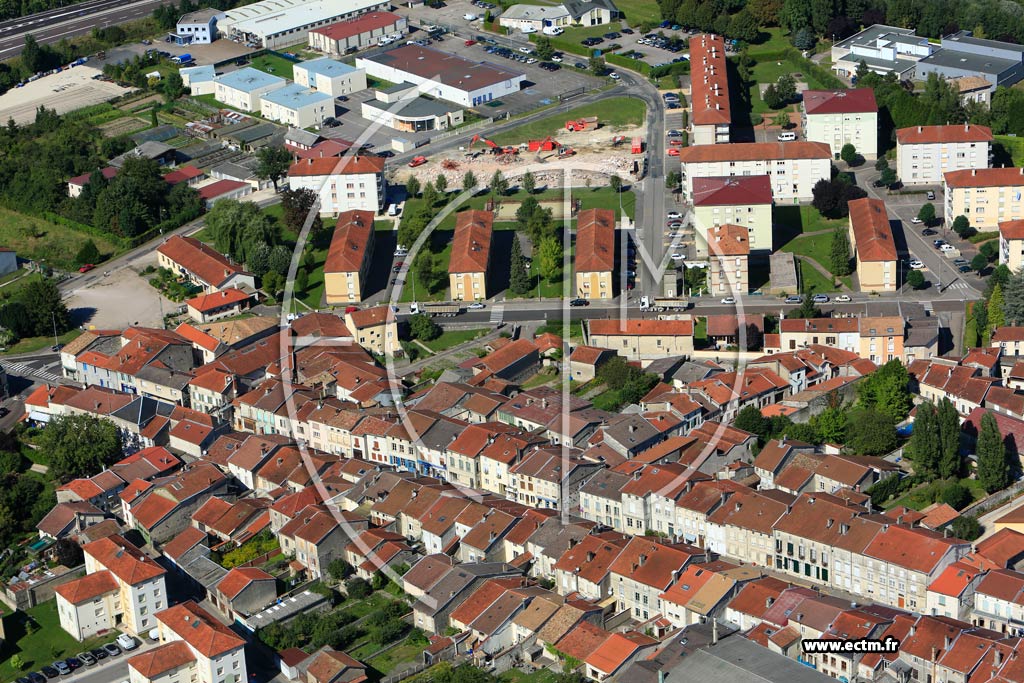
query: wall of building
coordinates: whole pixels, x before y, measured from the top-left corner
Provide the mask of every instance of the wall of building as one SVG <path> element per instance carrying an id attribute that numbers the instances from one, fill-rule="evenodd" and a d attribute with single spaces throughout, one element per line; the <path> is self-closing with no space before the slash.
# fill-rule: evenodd
<path id="1" fill-rule="evenodd" d="M 897 141 L 897 156 L 896 173 L 905 185 L 942 183 L 945 172 L 959 170 L 989 168 L 990 142 L 962 142 L 919 144 L 901 144 Z"/>

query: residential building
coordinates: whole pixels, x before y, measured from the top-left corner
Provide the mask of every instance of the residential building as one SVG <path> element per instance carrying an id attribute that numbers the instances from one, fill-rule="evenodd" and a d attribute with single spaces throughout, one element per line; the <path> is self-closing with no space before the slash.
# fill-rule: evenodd
<path id="1" fill-rule="evenodd" d="M 345 315 L 346 325 L 352 333 L 355 341 L 364 349 L 374 354 L 381 355 L 390 355 L 400 348 L 397 317 L 389 306 L 377 306 L 372 308 L 348 312 Z"/>
<path id="2" fill-rule="evenodd" d="M 487 280 L 491 261 L 493 213 L 479 210 L 467 210 L 456 214 L 456 221 L 448 270 L 449 276 L 451 299 L 458 301 L 475 301 L 488 299 Z"/>
<path id="3" fill-rule="evenodd" d="M 689 40 L 691 77 L 691 145 L 703 145 L 730 142 L 731 108 L 724 39 L 720 36 L 705 34 L 696 34 Z"/>
<path id="4" fill-rule="evenodd" d="M 382 37 L 396 34 L 405 35 L 408 30 L 407 19 L 392 12 L 382 11 L 363 14 L 357 18 L 328 25 L 323 27 L 310 30 L 308 35 L 309 47 L 332 55 L 339 56 L 361 49 L 377 45 Z"/>
<path id="5" fill-rule="evenodd" d="M 325 119 L 335 115 L 334 97 L 329 94 L 304 87 L 295 82 L 284 87 L 275 89 L 260 96 L 260 110 L 263 117 L 290 126 L 301 128 L 319 127 Z"/>
<path id="6" fill-rule="evenodd" d="M 326 303 L 330 305 L 347 304 L 361 301 L 364 295 L 364 289 L 371 263 L 375 239 L 375 231 L 373 226 L 374 212 L 366 210 L 350 210 L 339 214 L 324 266 L 324 286 Z"/>
<path id="7" fill-rule="evenodd" d="M 899 286 L 898 255 L 884 201 L 880 199 L 863 198 L 849 202 L 850 242 L 856 258 L 856 275 L 860 291 L 865 292 L 895 292 Z"/>
<path id="8" fill-rule="evenodd" d="M 156 615 L 160 646 L 128 659 L 130 683 L 161 683 L 173 681 L 193 680 L 199 683 L 243 683 L 248 679 L 245 657 L 245 640 L 192 600 L 167 608 Z"/>
<path id="9" fill-rule="evenodd" d="M 575 280 L 576 296 L 585 299 L 611 299 L 614 295 L 613 273 L 615 266 L 615 212 L 611 209 L 596 209 L 592 208 L 580 211 L 577 218 L 575 269 Z"/>
<path id="10" fill-rule="evenodd" d="M 878 150 L 877 129 L 878 109 L 873 90 L 869 88 L 830 91 L 818 90 L 808 90 L 803 93 L 803 119 L 804 133 L 807 140 L 827 143 L 830 147 L 833 155 L 837 160 L 845 144 L 852 144 L 865 159 L 876 159 Z"/>
<path id="11" fill-rule="evenodd" d="M 315 0 L 311 2 L 304 0 L 262 0 L 262 1 L 228 10 L 219 24 L 221 33 L 231 40 L 242 43 L 249 43 L 258 48 L 273 49 L 291 46 L 299 42 L 306 42 L 309 31 L 340 21 L 352 19 L 368 13 L 389 9 L 389 3 L 378 0 Z"/>
<path id="12" fill-rule="evenodd" d="M 690 356 L 693 352 L 693 320 L 621 319 L 592 319 L 584 323 L 584 340 L 587 345 L 610 349 L 630 360 L 651 360 L 668 356 L 681 355 Z"/>
<path id="13" fill-rule="evenodd" d="M 960 125 L 940 125 L 903 128 L 896 131 L 896 172 L 902 182 L 908 185 L 942 183 L 946 172 L 989 168 L 993 136 L 990 127 L 966 124 Z"/>
<path id="14" fill-rule="evenodd" d="M 336 98 L 340 96 L 346 96 L 366 89 L 367 85 L 365 71 L 333 59 L 325 57 L 297 63 L 293 67 L 294 82 L 299 85 L 313 89 L 320 93 Z M 333 107 L 329 115 L 334 116 Z"/>
<path id="15" fill-rule="evenodd" d="M 766 254 L 772 251 L 772 188 L 770 175 L 752 175 L 748 176 L 695 178 L 693 182 L 693 220 L 695 235 L 696 257 L 707 256 L 707 234 L 712 227 L 727 224 L 746 227 L 751 253 Z"/>
<path id="16" fill-rule="evenodd" d="M 1008 267 L 1011 272 L 1017 272 L 1024 264 L 1024 220 L 1002 221 L 998 224 L 999 233 L 999 263 Z"/>
<path id="17" fill-rule="evenodd" d="M 773 199 L 778 202 L 796 203 L 810 201 L 813 197 L 812 188 L 821 179 L 830 179 L 832 154 L 828 144 L 817 142 L 797 141 L 793 142 L 749 143 L 737 143 L 725 145 L 706 145 L 686 147 L 679 153 L 683 171 L 683 191 L 686 198 L 693 201 L 695 194 L 694 181 L 699 178 L 764 175 L 770 176 Z"/>
<path id="18" fill-rule="evenodd" d="M 499 25 L 524 32 L 539 32 L 546 28 L 565 28 L 573 25 L 594 26 L 607 24 L 621 17 L 621 13 L 611 0 L 599 0 L 595 2 L 586 2 L 578 0 L 569 0 L 558 5 L 541 7 L 533 5 L 516 4 L 508 7 L 499 17 Z"/>
<path id="19" fill-rule="evenodd" d="M 708 274 L 708 293 L 713 296 L 739 296 L 749 293 L 749 265 L 750 247 L 748 230 L 743 226 L 724 224 L 712 228 L 708 234 L 709 267 Z"/>
<path id="20" fill-rule="evenodd" d="M 634 620 L 643 621 L 663 611 L 661 595 L 675 583 L 679 575 L 689 564 L 706 561 L 707 555 L 699 548 L 685 544 L 669 544 L 650 537 L 636 536 L 630 540 L 610 565 L 612 595 L 617 599 L 616 611 L 629 610 Z"/>
<path id="21" fill-rule="evenodd" d="M 193 320 L 199 323 L 206 323 L 228 317 L 239 315 L 251 302 L 253 293 L 236 287 L 232 287 L 215 292 L 201 295 L 189 299 L 185 302 L 189 316 Z"/>
<path id="22" fill-rule="evenodd" d="M 326 216 L 337 216 L 345 211 L 358 210 L 377 212 L 384 207 L 386 199 L 386 186 L 384 182 L 384 171 L 385 159 L 377 156 L 362 156 L 358 154 L 344 157 L 309 158 L 292 165 L 288 173 L 290 189 L 310 189 L 318 193 L 320 201 L 320 214 Z"/>
<path id="23" fill-rule="evenodd" d="M 219 10 L 206 8 L 188 13 L 180 17 L 176 24 L 174 35 L 178 44 L 209 44 L 218 38 L 217 22 L 225 15 Z"/>
<path id="24" fill-rule="evenodd" d="M 228 288 L 246 286 L 255 290 L 255 281 L 253 276 L 233 261 L 202 242 L 193 238 L 174 235 L 163 242 L 157 249 L 158 265 L 171 271 L 176 275 L 183 276 L 188 282 L 202 287 L 204 292 L 209 293 Z"/>
<path id="25" fill-rule="evenodd" d="M 576 510 L 579 506 L 579 491 L 584 482 L 603 466 L 572 455 L 567 455 L 557 448 L 549 447 L 538 449 L 527 455 L 518 463 L 509 469 L 510 480 L 507 491 L 510 498 L 524 505 L 543 509 Z"/>
<path id="26" fill-rule="evenodd" d="M 214 97 L 219 102 L 233 108 L 248 112 L 261 113 L 261 100 L 262 96 L 272 91 L 283 88 L 287 85 L 287 81 L 283 78 L 249 67 L 244 67 L 235 71 L 230 72 L 216 78 L 214 85 Z"/>
<path id="27" fill-rule="evenodd" d="M 944 207 L 943 216 L 947 225 L 951 225 L 955 218 L 961 215 L 965 216 L 972 227 L 979 231 L 998 229 L 999 223 L 1024 219 L 1024 203 L 1021 198 L 1024 191 L 1024 169 L 1006 167 L 1002 168 L 982 168 L 947 172 L 944 176 Z"/>

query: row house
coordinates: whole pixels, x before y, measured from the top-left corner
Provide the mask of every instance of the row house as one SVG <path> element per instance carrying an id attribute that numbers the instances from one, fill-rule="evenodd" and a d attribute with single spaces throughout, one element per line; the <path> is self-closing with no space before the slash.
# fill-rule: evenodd
<path id="1" fill-rule="evenodd" d="M 630 535 L 644 535 L 649 531 L 671 538 L 676 538 L 675 502 L 698 481 L 708 481 L 709 477 L 679 464 L 647 465 L 634 471 L 621 490 L 623 517 L 625 524 L 621 532 Z"/>
<path id="2" fill-rule="evenodd" d="M 216 466 L 199 461 L 175 476 L 154 481 L 124 512 L 125 523 L 141 531 L 152 543 L 163 543 L 172 538 L 190 525 L 192 516 L 208 498 L 215 495 L 227 493 L 230 481 Z"/>
<path id="3" fill-rule="evenodd" d="M 356 575 L 368 581 L 379 572 L 404 564 L 408 565 L 420 557 L 405 541 L 404 537 L 397 533 L 381 529 L 368 529 L 355 536 L 345 549 L 345 560 L 355 569 Z"/>
<path id="4" fill-rule="evenodd" d="M 222 544 L 230 543 L 240 545 L 251 538 L 270 525 L 269 507 L 272 501 L 261 498 L 247 498 L 232 502 L 216 497 L 210 497 L 191 517 L 192 526 L 217 539 Z"/>
<path id="5" fill-rule="evenodd" d="M 958 619 L 970 619 L 971 608 L 975 605 L 975 591 L 980 581 L 988 575 L 983 568 L 970 563 L 965 558 L 950 565 L 927 587 L 926 612 L 932 616 L 942 616 Z"/>
<path id="6" fill-rule="evenodd" d="M 267 379 L 251 390 L 239 396 L 232 401 L 233 413 L 233 427 L 236 431 L 261 434 L 293 436 L 290 414 L 309 401 L 314 401 L 317 397 L 311 388 L 300 385 L 287 385 L 278 379 Z"/>
<path id="7" fill-rule="evenodd" d="M 770 369 L 762 368 L 748 368 L 741 372 L 720 373 L 708 379 L 691 383 L 683 390 L 692 396 L 700 396 L 716 406 L 724 422 L 731 422 L 742 408 L 751 405 L 760 408 L 780 402 L 790 389 L 789 384 Z"/>
<path id="8" fill-rule="evenodd" d="M 611 585 L 616 602 L 617 611 L 629 611 L 634 619 L 644 621 L 663 611 L 660 596 L 676 582 L 680 573 L 690 564 L 707 561 L 707 554 L 700 549 L 686 544 L 668 544 L 649 537 L 633 537 L 611 565 Z"/>
<path id="9" fill-rule="evenodd" d="M 676 627 L 681 628 L 717 619 L 723 615 L 726 606 L 731 598 L 736 595 L 742 583 L 732 576 L 739 568 L 731 565 L 724 571 L 718 571 L 715 566 L 724 563 L 718 562 L 711 564 L 691 564 L 685 568 L 676 581 L 670 588 L 659 596 L 662 602 L 664 616 Z"/>
<path id="10" fill-rule="evenodd" d="M 366 528 L 364 523 L 361 529 L 355 527 L 346 519 L 342 525 L 324 505 L 311 505 L 304 509 L 277 531 L 277 536 L 282 552 L 294 556 L 297 563 L 301 564 L 310 579 L 320 579 L 324 577 L 331 562 L 336 559 L 345 559 L 345 549 L 351 540 L 351 536 Z"/>
<path id="11" fill-rule="evenodd" d="M 628 360 L 639 361 L 648 361 L 671 356 L 692 356 L 694 348 L 693 344 L 694 326 L 693 320 L 627 319 L 595 319 L 584 322 L 584 344 L 613 350 Z"/>
<path id="12" fill-rule="evenodd" d="M 524 505 L 567 511 L 579 510 L 580 490 L 587 480 L 603 466 L 583 460 L 576 451 L 557 447 L 542 447 L 531 452 L 509 470 L 510 478 L 508 489 L 512 499 Z"/>
<path id="13" fill-rule="evenodd" d="M 97 337 L 74 356 L 75 380 L 85 385 L 94 385 L 180 404 L 187 404 L 187 384 L 192 377 L 191 372 L 195 365 L 190 342 L 175 332 L 168 330 L 133 327 L 123 331 L 120 336 L 107 336 Z"/>
<path id="14" fill-rule="evenodd" d="M 723 556 L 761 566 L 770 567 L 776 564 L 776 545 L 773 538 L 773 525 L 788 514 L 788 495 L 772 497 L 752 491 L 738 491 L 707 517 L 707 548 Z"/>
<path id="15" fill-rule="evenodd" d="M 468 530 L 462 533 L 458 551 L 458 558 L 465 563 L 503 561 L 506 555 L 504 539 L 521 518 L 515 515 L 492 507 L 486 511 L 483 518 Z"/>
<path id="16" fill-rule="evenodd" d="M 554 573 L 555 589 L 559 595 L 567 596 L 577 593 L 588 599 L 600 602 L 612 595 L 611 566 L 628 543 L 626 537 L 611 533 L 588 535 L 567 550 L 554 565 Z"/>
<path id="17" fill-rule="evenodd" d="M 923 399 L 938 404 L 944 398 L 950 400 L 961 416 L 967 416 L 974 410 L 983 406 L 989 390 L 1000 383 L 999 379 L 985 376 L 978 368 L 937 359 L 931 361 L 921 360 L 910 363 L 908 370 L 913 384 Z"/>
<path id="18" fill-rule="evenodd" d="M 479 488 L 482 474 L 481 453 L 488 446 L 494 443 L 499 434 L 517 431 L 514 427 L 501 423 L 483 423 L 469 425 L 445 449 L 445 461 L 449 481 L 472 488 Z"/>
<path id="19" fill-rule="evenodd" d="M 1018 636 L 1024 633 L 1024 575 L 1008 569 L 997 569 L 986 573 L 977 584 L 974 594 L 973 607 L 970 620 L 978 626 L 1012 636 Z"/>

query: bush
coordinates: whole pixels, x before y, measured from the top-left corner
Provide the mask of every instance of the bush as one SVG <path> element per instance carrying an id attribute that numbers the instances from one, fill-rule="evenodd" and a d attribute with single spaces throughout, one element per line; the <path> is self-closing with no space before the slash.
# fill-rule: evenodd
<path id="1" fill-rule="evenodd" d="M 275 536 L 268 530 L 264 530 L 242 545 L 224 554 L 221 562 L 222 566 L 229 569 L 249 562 L 260 556 L 279 548 L 279 544 Z"/>
<path id="2" fill-rule="evenodd" d="M 958 538 L 968 541 L 972 541 L 978 538 L 983 533 L 983 528 L 979 521 L 974 517 L 968 516 L 961 516 L 953 521 L 950 526 L 952 533 Z"/>
<path id="3" fill-rule="evenodd" d="M 971 491 L 958 482 L 953 482 L 947 486 L 942 490 L 941 497 L 942 502 L 959 511 L 971 503 L 973 499 Z"/>
<path id="4" fill-rule="evenodd" d="M 346 593 L 350 599 L 362 599 L 370 596 L 373 592 L 371 585 L 364 579 L 357 577 L 349 580 L 345 585 Z"/>

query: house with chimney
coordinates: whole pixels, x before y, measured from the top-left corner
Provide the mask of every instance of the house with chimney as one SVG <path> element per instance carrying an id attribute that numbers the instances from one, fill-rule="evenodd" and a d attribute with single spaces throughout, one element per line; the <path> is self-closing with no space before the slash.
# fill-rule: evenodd
<path id="1" fill-rule="evenodd" d="M 631 539 L 611 564 L 611 586 L 617 601 L 616 609 L 620 611 L 629 611 L 635 620 L 644 621 L 663 611 L 660 596 L 675 583 L 679 575 L 689 564 L 708 561 L 706 553 L 697 547 L 685 544 L 671 544 L 662 542 L 655 538 L 638 536 Z"/>
<path id="2" fill-rule="evenodd" d="M 251 291 L 255 291 L 255 280 L 253 275 L 227 257 L 195 238 L 173 235 L 163 242 L 157 249 L 158 266 L 171 271 L 174 275 L 182 277 L 189 283 L 201 288 L 203 292 L 208 294 L 225 289 L 248 287 Z"/>

